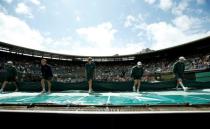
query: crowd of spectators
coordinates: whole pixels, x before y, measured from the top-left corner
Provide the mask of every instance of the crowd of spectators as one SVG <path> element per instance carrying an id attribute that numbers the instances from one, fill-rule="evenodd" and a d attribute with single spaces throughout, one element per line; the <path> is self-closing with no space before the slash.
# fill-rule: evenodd
<path id="1" fill-rule="evenodd" d="M 130 77 L 132 66 L 134 66 L 136 62 L 125 63 L 127 64 L 118 63 L 116 62 L 115 64 L 105 65 L 103 63 L 99 64 L 96 65 L 95 78 L 96 80 L 100 81 L 117 82 L 121 82 L 133 80 Z M 85 69 L 84 64 L 77 65 L 77 64 L 68 64 L 62 65 L 64 64 L 58 64 L 55 62 L 51 62 L 49 63 L 52 67 L 53 75 L 54 75 L 53 80 L 59 82 L 67 83 L 71 83 L 80 82 L 85 80 Z M 19 77 L 20 81 L 39 81 L 41 76 L 41 70 L 40 61 L 38 60 L 29 61 L 23 60 L 22 61 L 18 60 L 12 60 L 17 69 L 19 73 Z M 145 69 L 143 80 L 146 81 L 151 80 L 155 81 L 157 79 L 153 76 L 149 76 L 156 73 L 172 72 L 173 65 L 176 60 L 173 60 L 169 61 L 165 59 L 164 61 L 164 59 L 157 62 L 155 62 L 151 61 L 150 63 L 146 63 L 142 62 L 143 63 L 144 71 Z M 205 56 L 201 56 L 185 57 L 189 60 L 186 61 L 186 70 L 196 70 L 209 68 L 210 64 L 210 62 L 209 55 L 203 55 Z M 0 60 L 0 71 L 1 73 L 5 72 L 4 65 L 5 64 L 7 60 Z"/>

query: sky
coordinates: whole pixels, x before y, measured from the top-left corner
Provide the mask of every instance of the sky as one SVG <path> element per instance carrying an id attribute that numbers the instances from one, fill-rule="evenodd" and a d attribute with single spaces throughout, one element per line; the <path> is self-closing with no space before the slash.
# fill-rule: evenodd
<path id="1" fill-rule="evenodd" d="M 92 56 L 111 56 L 116 54 L 123 55 L 132 54 L 140 52 L 142 49 L 149 48 L 153 50 L 158 50 L 182 44 L 205 37 L 210 36 L 210 0 L 0 0 L 0 41 L 16 45 L 39 50 L 64 54 Z"/>

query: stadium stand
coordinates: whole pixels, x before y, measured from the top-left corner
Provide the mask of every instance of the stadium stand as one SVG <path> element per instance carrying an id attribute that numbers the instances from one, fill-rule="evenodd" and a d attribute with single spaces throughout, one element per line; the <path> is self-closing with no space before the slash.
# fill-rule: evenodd
<path id="1" fill-rule="evenodd" d="M 94 62 L 96 63 L 96 69 L 95 80 L 98 82 L 123 82 L 127 83 L 131 81 L 130 74 L 132 66 L 136 64 L 137 61 L 142 61 L 145 71 L 143 79 L 143 82 L 160 82 L 169 81 L 173 79 L 172 70 L 173 64 L 179 56 L 185 56 L 188 60 L 186 68 L 186 73 L 198 71 L 209 71 L 210 65 L 210 46 L 209 42 L 210 40 L 210 36 L 205 38 L 188 43 L 182 45 L 161 50 L 144 53 L 125 55 L 110 56 L 96 57 L 98 56 L 92 57 Z M 63 83 L 73 84 L 78 83 L 85 83 L 85 71 L 84 67 L 87 57 L 88 56 L 65 55 L 54 53 L 47 52 L 25 48 L 17 46 L 2 42 L 0 42 L 0 80 L 3 81 L 5 63 L 9 60 L 13 61 L 19 73 L 19 82 L 39 82 L 41 76 L 40 65 L 40 61 L 42 57 L 48 59 L 48 63 L 52 66 L 54 75 L 53 80 L 56 83 L 62 84 Z"/>

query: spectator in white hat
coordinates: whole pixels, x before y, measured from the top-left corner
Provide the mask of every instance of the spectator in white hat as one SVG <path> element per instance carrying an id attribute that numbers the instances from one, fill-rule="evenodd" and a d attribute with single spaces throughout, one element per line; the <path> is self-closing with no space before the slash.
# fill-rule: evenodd
<path id="1" fill-rule="evenodd" d="M 173 69 L 173 73 L 174 72 L 177 84 L 176 88 L 178 89 L 179 85 L 183 88 L 183 89 L 185 92 L 188 88 L 184 86 L 183 82 L 184 76 L 185 67 L 185 63 L 184 63 L 186 59 L 182 56 L 180 56 L 178 61 L 174 63 Z"/>

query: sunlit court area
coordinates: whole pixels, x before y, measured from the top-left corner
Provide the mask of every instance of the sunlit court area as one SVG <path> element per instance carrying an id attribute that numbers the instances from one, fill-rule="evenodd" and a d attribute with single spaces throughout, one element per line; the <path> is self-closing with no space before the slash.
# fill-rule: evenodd
<path id="1" fill-rule="evenodd" d="M 206 0 L 92 0 L 87 1 L 79 0 L 54 0 L 53 2 L 49 0 L 0 0 L 0 116 L 6 121 L 11 120 L 15 121 L 21 118 L 25 118 L 25 122 L 32 123 L 33 119 L 48 120 L 52 118 L 59 123 L 63 119 L 80 128 L 99 128 L 103 127 L 107 129 L 112 128 L 133 127 L 131 123 L 137 123 L 146 124 L 145 121 L 160 120 L 179 121 L 182 123 L 186 120 L 190 120 L 192 125 L 197 123 L 199 119 L 206 120 L 210 118 L 210 14 L 210 1 Z M 75 124 L 80 120 L 84 124 Z M 57 123 L 50 122 L 52 126 Z M 98 121 L 93 124 L 93 121 Z"/>
<path id="2" fill-rule="evenodd" d="M 154 92 L 154 91 L 138 93 L 128 92 L 97 92 L 90 95 L 88 93 L 84 93 L 84 91 L 76 91 L 60 92 L 48 94 L 32 93 L 22 92 L 6 93 L 2 94 L 0 100 L 1 104 L 9 104 L 30 106 L 42 104 L 51 105 L 61 105 L 65 107 L 70 106 L 68 107 L 75 106 L 102 106 L 107 107 L 111 106 L 115 107 L 120 106 L 140 106 L 169 105 L 181 105 L 185 106 L 202 105 L 208 105 L 210 101 L 209 96 L 210 89 L 206 89 L 202 90 L 192 90 L 187 92 L 181 91 L 158 91 Z M 128 110 L 132 110 L 132 107 L 131 109 Z"/>

